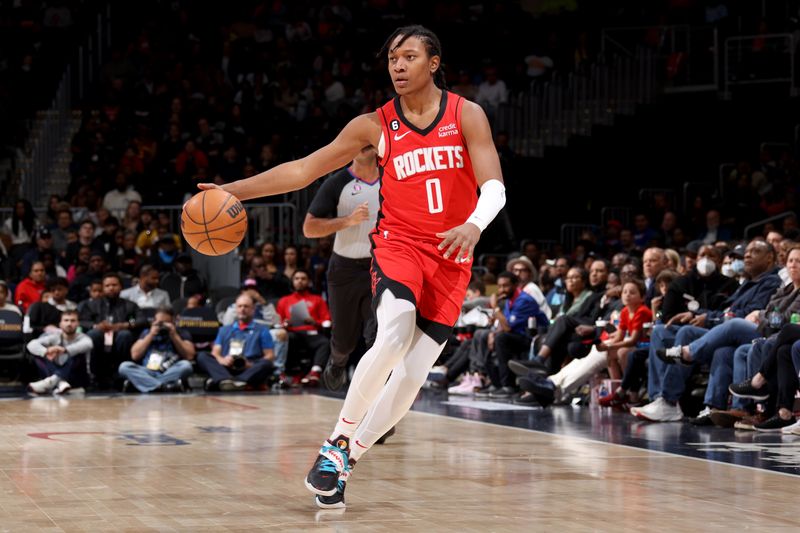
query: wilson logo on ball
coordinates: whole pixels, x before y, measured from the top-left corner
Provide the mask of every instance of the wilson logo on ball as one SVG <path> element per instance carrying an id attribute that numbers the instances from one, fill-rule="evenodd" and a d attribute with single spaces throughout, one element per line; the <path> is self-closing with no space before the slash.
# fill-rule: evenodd
<path id="1" fill-rule="evenodd" d="M 240 202 L 236 202 L 235 204 L 230 207 L 226 209 L 226 213 L 232 218 L 234 218 L 240 213 L 244 211 L 244 207 L 243 206 Z"/>

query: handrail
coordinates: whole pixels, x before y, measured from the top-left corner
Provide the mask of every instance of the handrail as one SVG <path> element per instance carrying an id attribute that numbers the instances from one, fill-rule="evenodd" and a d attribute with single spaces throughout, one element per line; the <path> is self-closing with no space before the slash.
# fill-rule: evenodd
<path id="1" fill-rule="evenodd" d="M 783 213 L 766 218 L 750 224 L 744 228 L 743 234 L 745 239 L 748 239 L 751 231 L 772 222 L 782 220 L 790 216 L 797 216 L 796 212 L 790 211 L 785 211 Z"/>
<path id="2" fill-rule="evenodd" d="M 794 78 L 796 45 L 794 35 L 790 33 L 772 33 L 768 34 L 757 34 L 734 36 L 726 38 L 723 45 L 724 57 L 724 66 L 723 97 L 729 99 L 731 95 L 730 86 L 775 83 L 789 83 L 790 96 L 796 96 L 798 92 Z M 783 51 L 788 59 L 788 74 L 784 75 L 778 72 L 773 75 L 767 74 L 761 75 L 755 68 L 755 61 L 745 63 L 744 67 L 749 67 L 750 71 L 742 73 L 737 72 L 732 80 L 732 70 L 731 45 L 737 42 L 735 63 L 737 67 L 742 66 L 743 51 L 747 50 L 743 46 L 744 42 L 757 40 L 785 40 L 787 44 Z"/>

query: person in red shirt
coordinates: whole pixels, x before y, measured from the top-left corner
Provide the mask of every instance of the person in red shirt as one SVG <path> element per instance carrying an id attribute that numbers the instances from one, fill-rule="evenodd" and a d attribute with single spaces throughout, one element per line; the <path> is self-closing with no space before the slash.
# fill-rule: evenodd
<path id="1" fill-rule="evenodd" d="M 506 203 L 500 162 L 487 117 L 480 106 L 446 90 L 439 37 L 423 26 L 412 25 L 396 29 L 385 42 L 381 52 L 397 96 L 373 112 L 362 114 L 350 121 L 332 142 L 303 158 L 279 165 L 249 178 L 222 185 L 198 183 L 201 190 L 219 188 L 243 200 L 298 190 L 351 162 L 366 145 L 375 148 L 384 172 L 381 184 L 381 205 L 372 239 L 371 285 L 377 324 L 376 340 L 357 366 L 333 431 L 323 443 L 305 481 L 320 508 L 344 508 L 344 490 L 355 463 L 408 412 L 442 351 L 458 317 L 470 277 L 474 250 L 481 234 Z"/>
<path id="2" fill-rule="evenodd" d="M 24 315 L 33 303 L 40 301 L 42 293 L 45 289 L 45 284 L 46 274 L 44 264 L 39 261 L 35 261 L 31 266 L 29 274 L 17 287 L 15 293 L 15 300 L 22 311 Z"/>
<path id="3" fill-rule="evenodd" d="M 311 370 L 300 382 L 305 385 L 316 387 L 319 383 L 320 375 L 330 355 L 330 343 L 327 337 L 319 334 L 322 328 L 330 327 L 330 314 L 328 306 L 321 296 L 309 292 L 310 278 L 309 273 L 302 269 L 297 269 L 292 277 L 293 293 L 283 297 L 278 301 L 276 309 L 281 319 L 282 324 L 289 334 L 289 341 L 290 357 L 292 349 L 300 348 L 307 350 L 313 354 L 313 361 Z"/>
<path id="4" fill-rule="evenodd" d="M 639 343 L 648 341 L 647 336 L 644 330 L 644 324 L 652 321 L 652 311 L 644 302 L 645 289 L 644 283 L 638 280 L 630 280 L 623 285 L 621 298 L 624 306 L 620 313 L 619 327 L 609 338 L 598 345 L 597 350 L 607 352 L 608 369 L 610 378 L 616 380 L 622 379 L 622 369 L 627 367 L 627 356 Z"/>

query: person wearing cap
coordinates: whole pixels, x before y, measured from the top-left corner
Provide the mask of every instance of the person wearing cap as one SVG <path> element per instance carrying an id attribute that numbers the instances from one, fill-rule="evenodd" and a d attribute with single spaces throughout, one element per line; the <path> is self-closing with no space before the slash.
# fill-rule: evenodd
<path id="1" fill-rule="evenodd" d="M 31 266 L 28 272 L 28 276 L 18 284 L 15 293 L 15 300 L 23 313 L 27 313 L 28 309 L 33 303 L 41 300 L 41 296 L 46 287 L 46 277 L 44 264 L 40 261 L 35 261 Z"/>
<path id="2" fill-rule="evenodd" d="M 126 299 L 136 304 L 140 309 L 156 309 L 164 307 L 169 307 L 171 300 L 169 295 L 165 290 L 158 288 L 159 280 L 159 272 L 151 265 L 143 265 L 139 272 L 138 284 L 124 290 L 120 294 L 121 298 Z"/>
<path id="3" fill-rule="evenodd" d="M 207 285 L 206 281 L 198 271 L 193 268 L 191 255 L 185 253 L 177 255 L 174 261 L 174 270 L 166 273 L 161 276 L 159 287 L 167 292 L 172 301 L 182 298 L 187 298 L 193 295 L 205 295 L 207 290 Z"/>
<path id="4" fill-rule="evenodd" d="M 533 263 L 529 258 L 523 255 L 509 260 L 506 266 L 506 271 L 513 273 L 517 278 L 521 289 L 535 300 L 538 305 L 540 310 L 548 319 L 552 318 L 552 312 L 548 304 L 544 295 L 538 285 L 538 272 Z"/>
<path id="5" fill-rule="evenodd" d="M 746 278 L 744 270 L 744 245 L 739 244 L 726 254 L 721 268 L 721 272 L 724 276 L 735 279 L 740 284 L 744 282 Z"/>
<path id="6" fill-rule="evenodd" d="M 36 246 L 26 252 L 22 259 L 22 272 L 29 272 L 33 262 L 42 260 L 42 255 L 46 252 L 50 252 L 54 254 L 52 233 L 45 227 L 39 227 L 34 233 Z"/>
<path id="7" fill-rule="evenodd" d="M 172 272 L 175 260 L 180 250 L 180 242 L 177 236 L 171 233 L 164 233 L 159 236 L 155 247 L 151 251 L 151 263 L 160 273 Z"/>

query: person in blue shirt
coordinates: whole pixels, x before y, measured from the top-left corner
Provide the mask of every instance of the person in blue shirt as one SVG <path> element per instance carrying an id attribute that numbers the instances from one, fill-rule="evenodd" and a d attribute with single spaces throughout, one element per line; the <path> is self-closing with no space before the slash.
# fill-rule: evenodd
<path id="1" fill-rule="evenodd" d="M 510 398 L 516 394 L 515 377 L 508 367 L 509 360 L 519 358 L 524 354 L 528 353 L 532 339 L 528 332 L 528 323 L 530 318 L 534 318 L 537 324 L 548 324 L 549 320 L 534 298 L 522 290 L 518 285 L 518 279 L 512 272 L 502 272 L 497 279 L 497 293 L 498 299 L 506 299 L 502 307 L 495 307 L 495 318 L 499 324 L 494 337 L 494 350 L 497 358 L 498 372 L 498 389 L 490 393 L 490 398 Z"/>
<path id="2" fill-rule="evenodd" d="M 255 321 L 255 302 L 249 294 L 241 293 L 236 300 L 236 321 L 232 324 L 221 327 L 214 342 L 211 353 L 205 352 L 198 355 L 198 365 L 211 376 L 206 383 L 206 389 L 217 388 L 221 391 L 241 391 L 248 385 L 258 389 L 274 371 L 274 358 L 273 341 L 268 327 Z"/>

